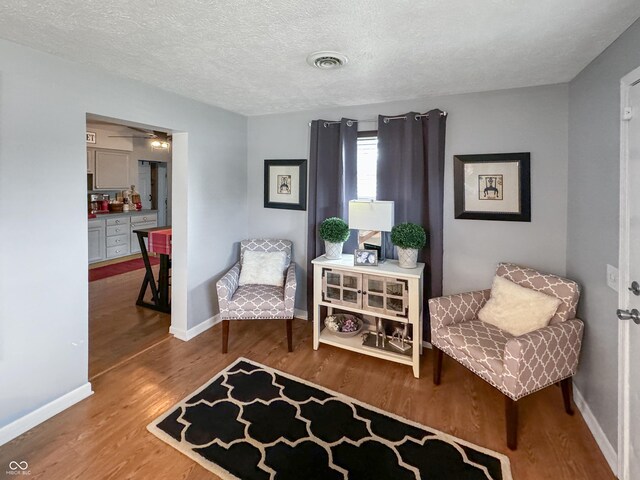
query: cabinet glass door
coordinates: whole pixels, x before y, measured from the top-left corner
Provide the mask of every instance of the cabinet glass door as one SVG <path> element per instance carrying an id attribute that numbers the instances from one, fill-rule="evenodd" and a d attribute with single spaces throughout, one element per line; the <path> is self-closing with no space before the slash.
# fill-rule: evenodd
<path id="1" fill-rule="evenodd" d="M 361 288 L 362 276 L 359 274 L 353 274 L 346 272 L 336 271 L 327 269 L 324 274 L 323 285 L 324 300 L 333 304 L 361 308 Z"/>
<path id="2" fill-rule="evenodd" d="M 366 298 L 365 304 L 365 308 L 372 311 L 383 313 L 385 313 L 385 281 L 384 277 L 371 276 L 367 275 L 364 281 L 365 286 L 364 290 L 367 294 L 363 297 Z"/>
<path id="3" fill-rule="evenodd" d="M 365 308 L 377 312 L 400 317 L 406 317 L 408 304 L 407 281 L 371 275 L 364 275 L 364 288 Z"/>
<path id="4" fill-rule="evenodd" d="M 360 293 L 361 275 L 358 274 L 342 273 L 342 301 L 344 305 L 356 307 L 360 306 Z"/>
<path id="5" fill-rule="evenodd" d="M 399 316 L 406 317 L 408 305 L 407 285 L 406 281 L 400 281 L 392 279 L 386 279 L 385 289 L 386 297 L 386 302 L 385 306 L 387 313 Z"/>

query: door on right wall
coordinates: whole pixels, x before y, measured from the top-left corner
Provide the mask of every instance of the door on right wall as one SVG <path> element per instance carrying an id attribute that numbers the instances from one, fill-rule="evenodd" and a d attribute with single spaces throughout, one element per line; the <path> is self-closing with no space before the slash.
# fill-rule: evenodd
<path id="1" fill-rule="evenodd" d="M 640 68 L 623 79 L 623 119 L 621 142 L 621 153 L 620 258 L 619 309 L 617 313 L 620 320 L 620 387 L 622 414 L 620 454 L 622 459 L 618 475 L 622 480 L 640 479 L 640 278 L 640 196 L 638 192 L 640 185 L 640 84 L 633 84 L 640 80 Z M 628 94 L 625 109 L 624 94 Z M 633 73 L 637 73 L 637 78 L 633 78 Z M 627 79 L 631 81 L 625 85 Z"/>

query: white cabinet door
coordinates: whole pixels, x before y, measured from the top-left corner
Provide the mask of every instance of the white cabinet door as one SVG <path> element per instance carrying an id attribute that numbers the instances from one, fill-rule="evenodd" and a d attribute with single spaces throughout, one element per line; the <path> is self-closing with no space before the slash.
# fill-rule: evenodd
<path id="1" fill-rule="evenodd" d="M 87 153 L 87 173 L 93 173 L 94 171 L 95 159 L 94 161 L 95 154 L 95 150 L 89 150 L 88 148 Z"/>
<path id="2" fill-rule="evenodd" d="M 95 189 L 124 189 L 130 187 L 130 154 L 118 152 L 96 151 L 95 156 Z"/>
<path id="3" fill-rule="evenodd" d="M 132 217 L 131 231 L 130 236 L 130 244 L 131 246 L 130 251 L 132 254 L 141 252 L 139 241 L 136 233 L 133 234 L 134 230 L 143 229 L 153 228 L 157 226 L 157 223 L 155 219 L 155 215 L 153 215 L 152 220 L 144 223 L 133 223 L 133 219 L 136 217 Z M 145 238 L 144 241 L 146 246 L 148 246 L 148 238 Z"/>
<path id="4" fill-rule="evenodd" d="M 104 260 L 106 252 L 105 239 L 105 227 L 104 222 L 97 222 L 94 224 L 89 223 L 88 234 L 88 259 L 89 263 L 93 263 Z"/>

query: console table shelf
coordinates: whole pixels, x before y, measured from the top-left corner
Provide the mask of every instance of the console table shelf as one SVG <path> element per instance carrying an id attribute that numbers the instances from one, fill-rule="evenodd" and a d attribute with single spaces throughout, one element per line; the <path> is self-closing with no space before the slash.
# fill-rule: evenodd
<path id="1" fill-rule="evenodd" d="M 420 356 L 422 352 L 422 306 L 423 300 L 422 283 L 424 264 L 420 263 L 413 269 L 399 268 L 397 260 L 388 260 L 375 267 L 353 266 L 353 255 L 344 254 L 340 260 L 330 260 L 323 256 L 317 258 L 312 261 L 314 268 L 314 322 L 313 331 L 314 349 L 318 349 L 320 344 L 326 344 L 371 356 L 412 366 L 414 376 L 419 379 L 420 365 Z M 411 355 L 385 350 L 363 345 L 361 335 L 346 338 L 333 335 L 324 328 L 323 306 L 330 313 L 336 309 L 412 325 L 412 338 L 413 342 Z"/>

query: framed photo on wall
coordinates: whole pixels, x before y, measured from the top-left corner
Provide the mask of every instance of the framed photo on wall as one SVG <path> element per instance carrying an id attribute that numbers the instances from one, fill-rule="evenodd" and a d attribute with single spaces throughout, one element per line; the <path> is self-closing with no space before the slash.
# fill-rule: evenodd
<path id="1" fill-rule="evenodd" d="M 306 160 L 302 159 L 297 159 L 293 160 L 264 160 L 264 208 L 271 208 L 297 210 L 306 210 L 306 185 L 307 179 Z"/>
<path id="2" fill-rule="evenodd" d="M 454 184 L 455 218 L 464 219 L 509 221 L 531 222 L 530 177 L 530 153 L 510 153 L 467 155 L 454 155 Z"/>

